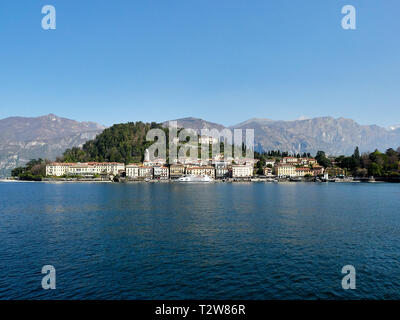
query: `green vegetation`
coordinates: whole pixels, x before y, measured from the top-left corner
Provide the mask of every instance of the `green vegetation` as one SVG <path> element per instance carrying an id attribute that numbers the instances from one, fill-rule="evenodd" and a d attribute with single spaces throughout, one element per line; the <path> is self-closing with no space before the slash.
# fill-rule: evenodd
<path id="1" fill-rule="evenodd" d="M 41 159 L 36 159 L 38 160 L 32 160 L 27 163 L 26 166 L 22 167 L 18 167 L 12 170 L 11 175 L 13 177 L 19 178 L 20 180 L 33 181 L 41 181 L 44 176 L 45 178 L 46 172 L 46 165 L 49 161 Z"/>
<path id="2" fill-rule="evenodd" d="M 84 144 L 82 148 L 74 148 L 66 150 L 62 157 L 56 160 L 60 162 L 86 162 L 90 161 L 99 162 L 118 162 L 127 164 L 134 163 L 143 162 L 145 150 L 155 142 L 150 141 L 146 141 L 147 132 L 152 129 L 158 128 L 165 132 L 167 147 L 167 155 L 169 146 L 169 130 L 154 122 L 150 123 L 137 122 L 135 123 L 131 122 L 124 124 L 118 124 L 106 129 L 99 135 L 95 139 Z M 224 154 L 224 143 L 220 142 L 220 147 L 221 153 Z M 201 157 L 201 149 L 199 143 L 198 156 Z M 210 145 L 209 151 L 210 158 L 212 154 L 212 149 Z M 177 130 L 179 134 L 181 129 Z"/>
<path id="3" fill-rule="evenodd" d="M 343 169 L 341 172 L 358 177 L 366 177 L 370 176 L 381 177 L 400 177 L 400 146 L 396 151 L 391 148 L 384 153 L 377 150 L 371 153 L 366 153 L 360 154 L 359 148 L 357 146 L 354 151 L 353 155 L 349 156 L 328 157 L 324 151 L 318 151 L 315 158 L 320 165 L 332 172 L 339 172 L 335 169 Z M 282 152 L 279 150 L 260 153 L 255 152 L 255 159 L 259 160 L 255 166 L 257 170 L 257 173 L 261 174 L 261 168 L 265 167 L 265 161 L 269 158 L 274 158 L 279 161 L 282 157 L 292 156 L 286 152 Z M 309 153 L 303 153 L 300 157 L 312 157 Z M 293 156 L 299 157 L 301 155 L 298 154 Z"/>
<path id="4" fill-rule="evenodd" d="M 119 162 L 127 164 L 134 162 L 142 162 L 145 149 L 149 147 L 153 142 L 146 141 L 146 135 L 149 130 L 155 128 L 161 128 L 161 125 L 154 123 L 130 122 L 125 124 L 118 124 L 106 129 L 94 139 L 84 144 L 82 148 L 74 148 L 66 150 L 62 158 L 57 160 L 64 162 L 85 162 L 89 161 L 104 162 Z"/>
<path id="5" fill-rule="evenodd" d="M 352 175 L 361 177 L 372 176 L 382 177 L 385 176 L 389 177 L 400 176 L 400 148 L 398 148 L 396 152 L 393 148 L 387 149 L 384 154 L 377 150 L 371 153 L 363 153 L 361 156 L 358 147 L 357 147 L 351 157 L 341 156 L 334 159 L 337 166 L 350 172 Z"/>
<path id="6" fill-rule="evenodd" d="M 315 158 L 319 164 L 325 168 L 330 167 L 332 166 L 331 162 L 326 155 L 324 151 L 318 151 L 315 157 Z"/>

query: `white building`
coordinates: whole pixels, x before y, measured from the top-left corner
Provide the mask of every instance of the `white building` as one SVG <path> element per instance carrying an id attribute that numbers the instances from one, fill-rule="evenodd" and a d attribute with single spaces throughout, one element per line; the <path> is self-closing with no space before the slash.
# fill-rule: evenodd
<path id="1" fill-rule="evenodd" d="M 58 163 L 54 162 L 47 165 L 46 166 L 46 176 L 60 176 L 67 175 L 68 171 L 68 168 L 74 164 L 72 163 Z"/>
<path id="2" fill-rule="evenodd" d="M 94 167 L 95 169 L 95 173 L 100 174 L 108 174 L 116 176 L 114 175 L 120 174 L 125 171 L 125 165 L 124 163 L 110 162 L 105 162 L 101 163 L 95 162 L 89 162 L 88 165 Z"/>
<path id="3" fill-rule="evenodd" d="M 276 161 L 274 160 L 276 159 L 266 159 L 265 162 L 266 165 L 272 165 L 270 166 L 274 167 Z"/>
<path id="4" fill-rule="evenodd" d="M 286 157 L 282 158 L 282 159 L 281 163 L 286 164 L 298 164 L 300 159 L 296 157 Z"/>
<path id="5" fill-rule="evenodd" d="M 139 178 L 144 179 L 152 179 L 153 177 L 153 167 L 145 166 L 139 166 Z"/>
<path id="6" fill-rule="evenodd" d="M 167 162 L 166 159 L 160 158 L 155 158 L 157 159 L 149 160 L 145 160 L 143 163 L 144 166 L 162 166 L 166 165 Z"/>
<path id="7" fill-rule="evenodd" d="M 130 165 L 126 165 L 125 169 L 126 175 L 126 177 L 130 178 L 135 179 L 139 177 L 139 165 L 135 164 L 128 164 Z"/>
<path id="8" fill-rule="evenodd" d="M 251 165 L 232 165 L 232 178 L 240 178 L 249 177 L 253 176 L 253 168 L 255 168 Z"/>
<path id="9" fill-rule="evenodd" d="M 114 162 L 108 163 L 86 162 L 88 163 L 51 163 L 46 166 L 46 175 L 49 176 L 77 175 L 88 176 L 92 176 L 96 174 L 100 175 L 101 174 L 116 175 L 125 171 L 125 165 L 122 163 L 118 163 Z"/>
<path id="10" fill-rule="evenodd" d="M 98 173 L 95 167 L 86 163 L 76 163 L 69 167 L 67 171 L 67 175 L 73 175 L 88 176 L 92 176 Z"/>
<path id="11" fill-rule="evenodd" d="M 228 167 L 224 167 L 220 166 L 222 167 L 216 167 L 215 172 L 217 180 L 218 179 L 220 179 L 229 178 L 230 174 L 230 169 L 229 171 Z"/>
<path id="12" fill-rule="evenodd" d="M 206 145 L 208 144 L 212 144 L 210 145 L 218 143 L 218 139 L 214 137 L 210 136 L 202 136 L 200 137 L 199 138 L 199 143 L 202 144 Z"/>
<path id="13" fill-rule="evenodd" d="M 169 171 L 168 167 L 164 166 L 154 166 L 153 169 L 153 173 L 154 179 L 161 180 L 168 180 L 169 176 Z"/>
<path id="14" fill-rule="evenodd" d="M 235 158 L 233 161 L 238 165 L 242 165 L 253 166 L 259 161 L 258 159 L 250 158 Z"/>

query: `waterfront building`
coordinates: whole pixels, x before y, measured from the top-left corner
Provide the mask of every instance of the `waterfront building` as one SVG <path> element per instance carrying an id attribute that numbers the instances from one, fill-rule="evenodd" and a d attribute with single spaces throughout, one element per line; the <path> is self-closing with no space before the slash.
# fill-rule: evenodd
<path id="1" fill-rule="evenodd" d="M 307 175 L 313 175 L 313 172 L 311 168 L 309 167 L 298 167 L 300 168 L 296 168 L 296 176 L 301 177 L 303 177 Z"/>
<path id="2" fill-rule="evenodd" d="M 343 169 L 338 167 L 334 167 L 332 168 L 328 168 L 324 171 L 330 176 L 334 176 L 334 177 L 338 176 L 342 176 L 346 175 L 346 171 Z"/>
<path id="3" fill-rule="evenodd" d="M 169 173 L 171 179 L 179 178 L 185 174 L 185 166 L 181 164 L 171 164 L 169 168 L 170 172 Z"/>
<path id="4" fill-rule="evenodd" d="M 273 169 L 268 167 L 265 167 L 263 171 L 264 171 L 264 175 L 267 176 L 272 176 Z"/>
<path id="5" fill-rule="evenodd" d="M 169 171 L 168 167 L 164 166 L 154 166 L 153 169 L 153 175 L 154 179 L 159 180 L 168 180 L 169 178 Z"/>
<path id="6" fill-rule="evenodd" d="M 285 163 L 281 163 L 276 165 L 275 164 L 274 169 L 275 175 L 279 177 L 292 177 L 296 176 L 296 166 L 292 165 L 294 164 Z"/>
<path id="7" fill-rule="evenodd" d="M 312 171 L 314 176 L 322 175 L 324 172 L 324 168 L 322 166 L 318 165 L 313 165 L 312 167 Z"/>
<path id="8" fill-rule="evenodd" d="M 92 176 L 96 174 L 96 170 L 94 166 L 87 163 L 76 163 L 69 167 L 67 171 L 67 175 L 76 175 L 88 177 Z"/>
<path id="9" fill-rule="evenodd" d="M 219 168 L 229 168 L 227 167 L 231 164 L 230 163 L 229 161 L 219 160 L 213 160 L 212 163 L 216 169 Z"/>
<path id="10" fill-rule="evenodd" d="M 46 166 L 46 176 L 60 176 L 67 175 L 68 171 L 68 168 L 74 164 L 72 163 L 60 163 L 54 162 L 47 165 Z"/>
<path id="11" fill-rule="evenodd" d="M 93 162 L 81 163 L 58 163 L 54 162 L 46 165 L 46 175 L 49 176 L 77 175 L 84 176 L 90 176 L 104 174 L 112 175 L 116 175 L 121 173 L 125 171 L 125 165 L 122 163 L 111 162 L 109 163 L 104 162 L 104 163 Z"/>
<path id="12" fill-rule="evenodd" d="M 230 177 L 232 172 L 231 171 L 228 167 L 216 167 L 215 172 L 216 178 L 219 179 L 223 179 L 228 178 Z"/>
<path id="13" fill-rule="evenodd" d="M 202 166 L 198 167 L 190 167 L 186 168 L 186 174 L 191 175 L 195 175 L 202 176 L 206 175 L 210 177 L 215 178 L 215 168 L 211 166 Z"/>
<path id="14" fill-rule="evenodd" d="M 93 168 L 93 172 L 96 174 L 104 174 L 113 175 L 115 176 L 124 172 L 125 170 L 125 165 L 124 163 L 110 162 L 104 162 L 100 163 L 96 162 L 88 162 L 87 165 Z"/>
<path id="15" fill-rule="evenodd" d="M 139 171 L 139 178 L 142 179 L 152 179 L 153 177 L 153 167 L 146 166 L 142 165 L 140 165 L 139 168 L 138 173 Z"/>
<path id="16" fill-rule="evenodd" d="M 253 176 L 253 169 L 254 169 L 253 165 L 232 165 L 232 178 L 240 178 L 249 177 Z"/>
<path id="17" fill-rule="evenodd" d="M 126 165 L 126 177 L 128 178 L 135 179 L 139 178 L 139 165 L 137 164 L 130 164 Z"/>

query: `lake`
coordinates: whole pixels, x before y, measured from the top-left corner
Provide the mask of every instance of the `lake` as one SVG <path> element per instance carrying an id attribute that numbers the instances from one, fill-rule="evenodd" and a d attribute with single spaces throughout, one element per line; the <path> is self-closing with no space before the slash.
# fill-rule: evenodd
<path id="1" fill-rule="evenodd" d="M 334 183 L 235 183 L 188 184 L 170 183 L 145 183 L 123 184 L 100 183 L 0 183 L 0 299 L 366 299 L 400 299 L 400 184 Z M 56 290 L 43 290 L 41 286 L 43 265 L 53 265 L 56 270 Z M 356 290 L 343 290 L 341 284 L 344 275 L 341 271 L 344 265 L 353 265 L 356 270 Z"/>

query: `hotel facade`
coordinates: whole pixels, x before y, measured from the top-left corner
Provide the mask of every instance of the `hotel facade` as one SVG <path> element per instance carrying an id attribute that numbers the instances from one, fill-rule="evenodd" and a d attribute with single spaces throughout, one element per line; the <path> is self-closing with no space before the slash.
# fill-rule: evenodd
<path id="1" fill-rule="evenodd" d="M 86 163 L 58 163 L 54 162 L 46 165 L 46 176 L 58 176 L 56 177 L 64 176 L 74 176 L 78 175 L 83 176 L 89 176 L 105 174 L 106 175 L 116 175 L 125 172 L 125 164 L 121 163 L 114 162 L 106 163 L 88 162 Z"/>

